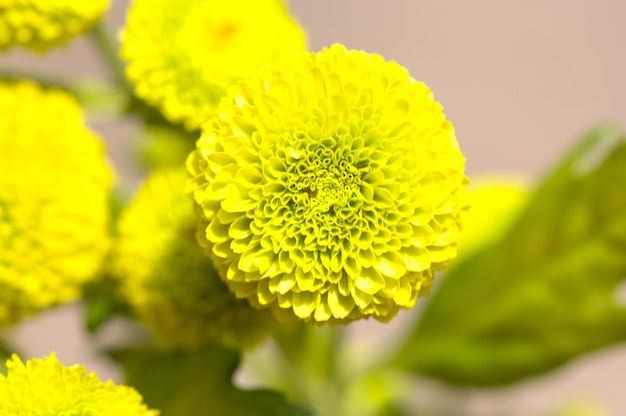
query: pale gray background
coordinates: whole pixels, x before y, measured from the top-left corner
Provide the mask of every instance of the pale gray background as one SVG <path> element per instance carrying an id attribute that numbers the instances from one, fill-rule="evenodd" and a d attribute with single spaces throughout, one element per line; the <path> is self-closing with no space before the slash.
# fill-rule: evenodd
<path id="1" fill-rule="evenodd" d="M 467 159 L 467 169 L 470 176 L 496 172 L 537 177 L 589 127 L 600 122 L 611 121 L 626 126 L 626 2 L 619 0 L 386 0 L 293 0 L 290 7 L 309 33 L 310 49 L 316 50 L 336 42 L 371 52 L 377 52 L 406 66 L 414 77 L 428 84 L 456 127 L 459 141 Z M 515 415 L 535 415 L 576 397 L 599 402 L 612 415 L 626 414 L 623 376 L 626 372 L 626 347 L 617 346 L 598 354 L 582 358 L 543 378 L 529 381 L 496 392 L 469 391 L 460 398 L 467 404 L 468 414 L 496 414 L 500 409 L 514 410 Z M 65 363 L 82 362 L 105 377 L 119 377 L 119 373 L 86 342 L 77 313 L 78 306 L 69 306 L 30 320 L 13 333 L 14 340 L 33 355 L 43 355 L 54 349 Z M 0 57 L 0 68 L 42 69 L 58 75 L 109 77 L 88 41 L 81 39 L 42 58 L 27 52 L 15 51 Z M 135 184 L 141 172 L 129 165 L 128 142 L 138 130 L 134 120 L 98 120 L 90 117 L 91 124 L 110 144 L 112 158 L 123 180 Z M 387 336 L 401 331 L 400 321 L 387 326 L 371 323 L 360 323 L 350 328 L 361 340 L 353 348 L 384 348 Z M 108 19 L 118 28 L 123 22 L 127 1 L 116 1 Z M 416 389 L 417 399 L 427 401 L 441 389 L 429 383 L 420 383 Z M 112 326 L 101 337 L 104 342 L 113 343 L 117 341 L 116 328 Z M 384 336 L 367 336 L 372 326 Z"/>

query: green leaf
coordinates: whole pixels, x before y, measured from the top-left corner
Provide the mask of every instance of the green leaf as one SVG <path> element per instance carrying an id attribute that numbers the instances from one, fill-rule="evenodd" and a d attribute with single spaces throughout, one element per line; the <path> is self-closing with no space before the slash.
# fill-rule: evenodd
<path id="1" fill-rule="evenodd" d="M 186 158 L 195 147 L 195 142 L 200 136 L 198 132 L 188 132 L 179 127 L 161 123 L 154 123 L 145 125 L 145 129 L 138 139 L 135 148 L 137 155 L 141 162 L 148 167 L 155 168 L 180 166 L 184 166 Z"/>
<path id="2" fill-rule="evenodd" d="M 130 98 L 127 92 L 118 88 L 114 85 L 89 79 L 78 79 L 61 86 L 74 96 L 78 101 L 83 109 L 93 118 L 111 117 L 122 113 L 127 105 Z"/>
<path id="3" fill-rule="evenodd" d="M 615 128 L 603 127 L 593 132 L 573 151 L 536 192 L 527 208 L 502 240 L 454 266 L 431 297 L 421 318 L 407 342 L 392 361 L 399 366 L 452 384 L 475 386 L 497 386 L 546 372 L 582 354 L 626 340 L 626 310 L 616 295 L 616 287 L 626 278 L 626 136 Z"/>
<path id="4" fill-rule="evenodd" d="M 83 300 L 85 303 L 85 324 L 89 333 L 96 333 L 102 325 L 115 315 L 124 316 L 131 316 L 130 307 L 119 297 L 118 290 L 119 282 L 108 274 L 108 271 L 104 271 L 102 275 L 98 278 L 86 285 L 83 290 Z"/>
<path id="5" fill-rule="evenodd" d="M 97 276 L 83 287 L 83 300 L 85 304 L 85 322 L 87 330 L 91 333 L 95 333 L 98 329 L 114 315 L 131 316 L 131 311 L 129 306 L 119 294 L 119 281 L 111 275 L 111 252 L 109 256 L 105 259 Z M 110 193 L 108 202 L 111 220 L 110 227 L 111 236 L 116 234 L 117 222 L 121 214 L 128 203 L 128 196 L 124 190 L 120 187 L 114 187 Z"/>
<path id="6" fill-rule="evenodd" d="M 176 352 L 162 352 L 145 349 L 125 350 L 115 352 L 111 355 L 124 366 L 126 373 L 126 384 L 133 386 L 141 393 L 145 401 L 151 407 L 160 410 L 163 415 L 179 416 L 214 415 L 245 416 L 309 416 L 313 413 L 288 403 L 280 394 L 267 390 L 240 390 L 232 384 L 232 376 L 239 363 L 239 353 L 220 347 L 211 346 L 190 353 Z"/>
<path id="7" fill-rule="evenodd" d="M 17 353 L 19 356 L 19 352 L 15 350 L 12 346 L 0 337 L 0 374 L 6 374 L 6 361 L 10 358 L 12 354 Z"/>

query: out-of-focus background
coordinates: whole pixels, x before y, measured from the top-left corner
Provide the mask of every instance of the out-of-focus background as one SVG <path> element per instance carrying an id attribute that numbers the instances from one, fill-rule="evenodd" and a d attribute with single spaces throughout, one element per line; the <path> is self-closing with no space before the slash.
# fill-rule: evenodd
<path id="1" fill-rule="evenodd" d="M 430 86 L 456 128 L 458 139 L 467 159 L 467 174 L 472 178 L 495 173 L 539 178 L 587 129 L 601 122 L 615 122 L 626 128 L 626 2 L 619 0 L 469 0 L 318 0 L 314 1 L 292 0 L 290 5 L 294 15 L 308 31 L 310 50 L 316 50 L 337 42 L 350 47 L 378 53 L 407 67 L 412 76 Z M 623 377 L 626 372 L 626 346 L 616 347 L 581 358 L 548 375 L 494 391 L 466 390 L 454 399 L 466 402 L 468 415 L 490 415 L 494 414 L 539 415 L 566 402 L 582 400 L 596 403 L 610 415 L 626 414 Z M 65 363 L 81 362 L 105 377 L 119 378 L 120 372 L 87 343 L 79 313 L 80 305 L 70 305 L 28 320 L 11 334 L 15 343 L 35 357 L 54 350 Z M 77 39 L 67 47 L 42 56 L 18 49 L 0 56 L 0 68 L 41 72 L 78 78 L 93 77 L 104 79 L 112 77 L 87 39 Z M 91 118 L 88 122 L 108 143 L 112 160 L 122 181 L 134 187 L 144 174 L 132 163 L 129 144 L 139 131 L 138 120 Z M 402 323 L 411 317 L 405 315 L 388 325 L 366 322 L 353 325 L 349 329 L 359 340 L 359 345 L 374 349 L 386 348 L 392 335 L 402 332 Z M 108 19 L 116 32 L 123 23 L 128 0 L 114 0 Z M 442 388 L 425 380 L 417 385 L 415 395 L 426 401 L 442 393 Z M 114 344 L 118 337 L 116 326 L 105 327 L 99 336 L 103 344 Z"/>

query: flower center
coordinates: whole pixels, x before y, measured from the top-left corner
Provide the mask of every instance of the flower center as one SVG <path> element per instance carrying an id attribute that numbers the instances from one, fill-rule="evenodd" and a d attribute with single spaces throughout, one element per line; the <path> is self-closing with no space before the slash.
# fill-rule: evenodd
<path id="1" fill-rule="evenodd" d="M 291 174 L 289 190 L 290 188 L 294 202 L 299 202 L 306 212 L 305 217 L 318 213 L 334 213 L 339 209 L 346 207 L 349 203 L 358 193 L 360 178 L 359 169 L 353 165 L 353 158 L 349 149 L 341 145 L 331 148 L 320 146 L 315 149 L 301 150 L 290 148 L 285 152 L 286 160 L 290 167 L 288 170 Z"/>
<path id="2" fill-rule="evenodd" d="M 207 36 L 206 38 L 212 49 L 218 51 L 222 51 L 226 50 L 231 42 L 240 30 L 240 28 L 235 22 L 225 22 L 217 24 L 210 22 L 206 26 L 206 32 Z"/>
<path id="3" fill-rule="evenodd" d="M 333 212 L 335 204 L 336 205 L 344 206 L 352 195 L 352 191 L 348 185 L 340 183 L 342 182 L 333 174 L 317 179 L 313 185 L 309 187 L 307 193 L 312 196 L 311 205 L 313 209 L 325 212 Z"/>

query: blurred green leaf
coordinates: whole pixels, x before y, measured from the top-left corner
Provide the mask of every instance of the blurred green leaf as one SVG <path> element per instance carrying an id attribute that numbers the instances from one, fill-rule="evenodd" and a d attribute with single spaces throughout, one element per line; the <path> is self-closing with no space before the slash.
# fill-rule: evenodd
<path id="1" fill-rule="evenodd" d="M 85 321 L 87 329 L 90 333 L 94 333 L 110 318 L 114 315 L 130 316 L 130 307 L 125 302 L 119 294 L 119 281 L 111 275 L 111 251 L 103 262 L 97 276 L 83 287 L 83 300 L 86 306 L 85 315 Z M 111 217 L 110 230 L 112 236 L 116 235 L 117 222 L 121 214 L 127 205 L 129 197 L 121 187 L 117 186 L 112 189 L 109 196 L 108 203 Z"/>
<path id="2" fill-rule="evenodd" d="M 172 353 L 143 349 L 117 351 L 110 354 L 124 366 L 126 374 L 126 384 L 133 386 L 141 393 L 145 401 L 153 408 L 161 410 L 163 415 L 179 416 L 212 415 L 247 416 L 309 416 L 313 413 L 288 403 L 280 394 L 267 390 L 241 390 L 232 385 L 232 376 L 239 363 L 239 353 L 224 348 L 211 346 L 189 353 Z"/>
<path id="3" fill-rule="evenodd" d="M 88 112 L 91 117 L 101 118 L 121 114 L 127 106 L 128 101 L 131 99 L 126 91 L 120 89 L 114 85 L 90 79 L 79 79 L 61 86 L 69 92 L 74 95 L 82 107 Z"/>
<path id="4" fill-rule="evenodd" d="M 616 295 L 616 288 L 626 276 L 626 136 L 615 128 L 603 127 L 591 133 L 560 165 L 534 195 L 529 205 L 502 240 L 454 266 L 431 297 L 421 318 L 407 342 L 392 361 L 409 370 L 453 384 L 475 386 L 493 386 L 505 384 L 548 371 L 584 353 L 626 340 L 626 310 Z"/>
<path id="5" fill-rule="evenodd" d="M 105 271 L 100 278 L 96 279 L 85 286 L 83 292 L 83 299 L 86 305 L 85 320 L 86 327 L 89 333 L 95 333 L 106 322 L 115 315 L 130 316 L 131 314 L 129 305 L 124 302 L 118 294 L 118 288 L 119 282 L 111 276 Z"/>
<path id="6" fill-rule="evenodd" d="M 136 147 L 136 151 L 141 161 L 150 168 L 157 168 L 183 166 L 190 152 L 195 149 L 195 142 L 200 137 L 200 133 L 196 131 L 188 132 L 176 126 L 161 123 L 159 124 L 147 124 L 143 133 L 138 139 Z"/>
<path id="7" fill-rule="evenodd" d="M 169 126 L 174 129 L 178 129 L 185 134 L 200 136 L 200 129 L 191 131 L 186 130 L 182 124 L 170 122 L 158 109 L 143 100 L 135 95 L 128 101 L 124 111 L 127 114 L 139 115 L 146 125 L 155 125 Z"/>
<path id="8" fill-rule="evenodd" d="M 121 214 L 126 207 L 129 201 L 130 197 L 125 189 L 121 186 L 117 185 L 118 186 L 114 186 L 109 195 L 108 202 L 109 210 L 111 217 L 111 233 L 113 234 L 116 232 L 117 222 Z"/>
<path id="9" fill-rule="evenodd" d="M 10 344 L 0 337 L 0 374 L 6 374 L 6 363 L 7 359 L 11 357 L 11 355 L 15 353 L 19 354 L 19 352 L 14 349 Z"/>

